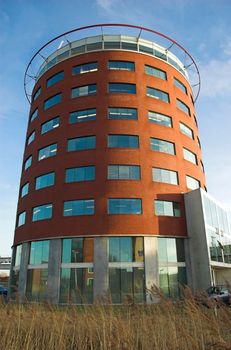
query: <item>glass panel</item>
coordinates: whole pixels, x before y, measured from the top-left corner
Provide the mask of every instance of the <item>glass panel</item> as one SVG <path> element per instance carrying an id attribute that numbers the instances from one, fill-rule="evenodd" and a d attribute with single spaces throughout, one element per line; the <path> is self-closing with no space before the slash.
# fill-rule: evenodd
<path id="1" fill-rule="evenodd" d="M 152 97 L 156 99 L 158 99 L 168 103 L 170 102 L 169 98 L 169 94 L 163 91 L 156 89 L 155 88 L 147 87 L 147 96 Z"/>
<path id="2" fill-rule="evenodd" d="M 137 51 L 137 44 L 133 43 L 125 42 L 121 42 L 122 46 L 122 49 L 132 50 Z"/>
<path id="3" fill-rule="evenodd" d="M 184 84 L 178 80 L 179 79 L 174 78 L 174 85 L 180 89 L 186 94 L 187 94 L 187 90 Z"/>
<path id="4" fill-rule="evenodd" d="M 185 262 L 185 256 L 184 243 L 184 239 L 178 239 L 177 237 L 176 242 L 177 258 L 177 262 Z"/>
<path id="5" fill-rule="evenodd" d="M 47 88 L 64 79 L 64 72 L 62 71 L 58 73 L 57 73 L 51 77 L 47 80 Z"/>
<path id="6" fill-rule="evenodd" d="M 192 152 L 184 148 L 183 147 L 183 151 L 184 159 L 191 162 L 196 165 L 197 165 L 197 156 Z"/>
<path id="7" fill-rule="evenodd" d="M 186 183 L 188 188 L 194 190 L 192 189 L 196 189 L 200 187 L 200 182 L 197 180 L 189 176 L 186 176 Z"/>
<path id="8" fill-rule="evenodd" d="M 78 167 L 74 168 L 66 169 L 65 178 L 65 182 L 67 183 L 83 181 L 87 181 L 94 180 L 95 178 L 95 166 L 86 166 L 82 167 Z"/>
<path id="9" fill-rule="evenodd" d="M 166 126 L 172 128 L 172 118 L 162 114 L 150 111 L 148 113 L 148 117 L 149 121 L 154 123 L 157 124 Z"/>
<path id="10" fill-rule="evenodd" d="M 60 92 L 59 94 L 55 94 L 57 95 L 51 97 L 44 102 L 44 108 L 45 110 L 61 102 L 62 96 L 62 95 Z"/>
<path id="11" fill-rule="evenodd" d="M 70 216 L 89 215 L 94 215 L 94 200 L 92 199 L 87 199 L 83 200 L 79 200 L 69 201 L 64 202 L 64 216 Z"/>
<path id="12" fill-rule="evenodd" d="M 18 220 L 17 227 L 24 225 L 26 220 L 26 212 L 25 211 L 21 213 L 18 215 Z"/>
<path id="13" fill-rule="evenodd" d="M 48 240 L 43 240 L 45 241 L 40 241 L 32 242 L 31 244 L 30 251 L 30 255 L 29 264 L 32 265 L 37 265 L 44 264 L 48 263 L 49 257 L 49 247 L 50 241 Z"/>
<path id="14" fill-rule="evenodd" d="M 136 86 L 135 84 L 119 83 L 109 83 L 109 92 L 112 93 L 123 93 L 136 94 Z"/>
<path id="15" fill-rule="evenodd" d="M 21 192 L 20 196 L 23 197 L 28 194 L 29 190 L 29 183 L 26 183 L 25 185 L 21 187 Z"/>
<path id="16" fill-rule="evenodd" d="M 139 148 L 139 137 L 134 135 L 109 135 L 108 138 L 108 147 L 111 148 Z"/>
<path id="17" fill-rule="evenodd" d="M 62 258 L 62 262 L 65 263 L 70 263 L 93 262 L 93 258 L 94 240 L 93 238 L 74 238 L 70 239 L 63 239 Z"/>
<path id="18" fill-rule="evenodd" d="M 14 266 L 20 266 L 21 260 L 22 245 L 18 245 L 16 248 L 15 257 L 15 261 Z"/>
<path id="19" fill-rule="evenodd" d="M 84 96 L 95 94 L 96 94 L 97 90 L 96 84 L 90 84 L 92 85 L 80 86 L 82 87 L 73 88 L 71 91 L 71 98 L 74 98 Z"/>
<path id="20" fill-rule="evenodd" d="M 175 298 L 179 297 L 179 293 L 178 278 L 178 267 L 168 267 L 168 271 L 169 285 L 169 292 L 171 297 Z"/>
<path id="21" fill-rule="evenodd" d="M 157 168 L 154 168 L 152 169 L 153 181 L 165 183 L 176 185 L 178 185 L 178 176 L 177 172 L 169 170 Z"/>
<path id="22" fill-rule="evenodd" d="M 154 201 L 155 211 L 155 215 L 160 216 L 171 216 L 180 217 L 181 215 L 180 209 L 180 205 L 179 203 L 167 201 L 156 200 Z"/>
<path id="23" fill-rule="evenodd" d="M 139 180 L 140 178 L 140 166 L 130 165 L 109 165 L 108 168 L 108 179 L 122 179 Z"/>
<path id="24" fill-rule="evenodd" d="M 116 108 L 109 108 L 108 111 L 108 118 L 111 119 L 124 119 L 133 120 L 137 120 L 137 109 L 131 108 L 126 108 L 118 107 Z"/>
<path id="25" fill-rule="evenodd" d="M 38 109 L 37 107 L 31 115 L 30 118 L 30 122 L 32 122 L 38 115 Z"/>
<path id="26" fill-rule="evenodd" d="M 91 149 L 95 149 L 96 147 L 96 137 L 94 136 L 83 136 L 85 137 L 80 137 L 68 140 L 67 149 L 68 152 L 73 151 L 77 151 Z"/>
<path id="27" fill-rule="evenodd" d="M 170 154 L 175 155 L 175 147 L 174 143 L 173 143 L 166 141 L 154 138 L 150 138 L 151 148 L 152 150 L 156 151 Z"/>
<path id="28" fill-rule="evenodd" d="M 69 123 L 73 124 L 75 123 L 87 121 L 91 120 L 95 120 L 96 118 L 96 109 L 94 108 L 95 109 L 90 109 L 79 111 L 71 112 L 69 115 Z"/>
<path id="29" fill-rule="evenodd" d="M 184 124 L 180 122 L 180 131 L 184 134 L 192 139 L 194 139 L 194 137 L 192 129 L 191 129 L 187 126 Z"/>
<path id="30" fill-rule="evenodd" d="M 60 118 L 58 117 L 56 117 L 52 119 L 43 124 L 42 125 L 41 130 L 41 134 L 43 134 L 58 127 L 60 123 Z"/>
<path id="31" fill-rule="evenodd" d="M 97 62 L 89 62 L 91 63 L 81 64 L 73 67 L 72 72 L 73 75 L 81 74 L 90 72 L 97 71 L 98 67 L 97 69 Z"/>
<path id="32" fill-rule="evenodd" d="M 47 204 L 33 208 L 32 222 L 33 221 L 37 221 L 46 219 L 50 219 L 52 216 L 52 204 Z"/>
<path id="33" fill-rule="evenodd" d="M 108 202 L 108 213 L 111 214 L 142 214 L 142 208 L 141 199 L 121 199 L 117 198 L 115 199 L 109 199 Z"/>
<path id="34" fill-rule="evenodd" d="M 104 49 L 119 49 L 120 47 L 120 42 L 114 42 L 116 41 L 109 42 L 111 41 L 105 41 L 104 44 Z"/>
<path id="35" fill-rule="evenodd" d="M 163 263 L 167 263 L 168 262 L 167 247 L 167 238 L 158 238 L 158 261 Z"/>
<path id="36" fill-rule="evenodd" d="M 28 157 L 24 164 L 24 170 L 28 169 L 31 165 L 32 163 L 32 156 Z"/>
<path id="37" fill-rule="evenodd" d="M 167 250 L 168 262 L 177 262 L 177 258 L 176 245 L 176 239 L 172 238 L 167 238 Z"/>
<path id="38" fill-rule="evenodd" d="M 190 110 L 188 106 L 180 100 L 178 98 L 177 101 L 177 107 L 185 113 L 190 116 L 191 116 Z"/>
<path id="39" fill-rule="evenodd" d="M 52 173 L 45 174 L 36 178 L 36 182 L 35 187 L 36 190 L 40 189 L 54 185 L 55 179 L 55 174 L 54 172 L 50 172 Z"/>
<path id="40" fill-rule="evenodd" d="M 145 65 L 145 73 L 149 74 L 150 75 L 154 76 L 163 80 L 167 80 L 167 76 L 166 72 L 157 68 L 151 66 Z"/>
<path id="41" fill-rule="evenodd" d="M 124 61 L 109 61 L 108 64 L 108 68 L 111 70 L 122 70 L 133 71 L 135 70 L 135 66 L 134 62 Z"/>
<path id="42" fill-rule="evenodd" d="M 34 94 L 33 97 L 32 101 L 34 101 L 40 96 L 41 92 L 41 87 L 39 87 Z"/>
<path id="43" fill-rule="evenodd" d="M 162 292 L 165 296 L 169 297 L 169 290 L 168 273 L 168 268 L 166 267 L 162 267 L 162 265 L 159 269 L 159 287 Z"/>
<path id="44" fill-rule="evenodd" d="M 35 138 L 35 131 L 33 131 L 30 135 L 27 140 L 27 145 L 31 144 L 34 140 Z"/>
<path id="45" fill-rule="evenodd" d="M 44 148 L 39 150 L 38 157 L 38 159 L 39 161 L 49 157 L 55 156 L 57 152 L 57 144 L 53 144 L 51 145 L 50 145 Z"/>
<path id="46" fill-rule="evenodd" d="M 46 301 L 47 289 L 48 269 L 29 269 L 27 273 L 27 279 L 26 296 L 29 301 Z"/>

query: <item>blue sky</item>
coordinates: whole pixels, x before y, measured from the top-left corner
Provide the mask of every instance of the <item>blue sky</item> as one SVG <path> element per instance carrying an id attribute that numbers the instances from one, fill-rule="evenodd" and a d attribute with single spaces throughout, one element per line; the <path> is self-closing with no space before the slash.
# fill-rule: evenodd
<path id="1" fill-rule="evenodd" d="M 231 28 L 230 20 L 231 8 L 231 0 L 95 0 L 76 1 L 50 0 L 0 0 L 0 147 L 2 151 L 0 161 L 0 256 L 11 254 L 21 168 L 29 106 L 24 94 L 23 85 L 24 72 L 31 57 L 45 42 L 65 31 L 82 26 L 98 23 L 129 23 L 151 28 L 166 34 L 182 44 L 191 54 L 197 62 L 201 75 L 202 80 L 201 93 L 196 105 L 207 183 L 208 192 L 227 208 L 231 210 L 231 159 L 230 155 L 231 143 Z"/>

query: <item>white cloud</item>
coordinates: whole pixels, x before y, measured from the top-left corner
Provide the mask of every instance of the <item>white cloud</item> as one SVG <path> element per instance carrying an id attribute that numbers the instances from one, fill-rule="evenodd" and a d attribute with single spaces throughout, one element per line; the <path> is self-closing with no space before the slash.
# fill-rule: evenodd
<path id="1" fill-rule="evenodd" d="M 112 10 L 112 8 L 117 1 L 118 0 L 96 0 L 98 5 L 104 9 L 104 10 L 108 11 Z"/>

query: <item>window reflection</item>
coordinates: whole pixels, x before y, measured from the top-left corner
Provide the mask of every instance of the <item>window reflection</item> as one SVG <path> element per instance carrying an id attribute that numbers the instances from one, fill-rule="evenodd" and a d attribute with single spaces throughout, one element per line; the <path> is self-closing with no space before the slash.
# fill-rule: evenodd
<path id="1" fill-rule="evenodd" d="M 93 252 L 94 242 L 93 238 L 75 238 L 71 239 L 63 239 L 62 261 L 64 263 L 74 263 L 89 262 L 93 262 Z"/>
<path id="2" fill-rule="evenodd" d="M 47 285 L 48 273 L 48 269 L 29 269 L 27 273 L 27 279 L 26 296 L 29 301 L 43 301 L 46 299 Z"/>

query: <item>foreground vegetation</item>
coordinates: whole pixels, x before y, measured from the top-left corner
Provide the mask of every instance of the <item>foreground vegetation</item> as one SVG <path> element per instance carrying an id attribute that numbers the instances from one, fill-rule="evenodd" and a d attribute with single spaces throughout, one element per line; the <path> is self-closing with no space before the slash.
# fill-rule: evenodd
<path id="1" fill-rule="evenodd" d="M 71 306 L 65 307 L 55 307 L 45 304 L 26 304 L 22 305 L 0 302 L 0 349 L 11 350 L 119 350 L 217 350 L 231 350 L 231 308 L 226 306 L 215 306 L 207 307 L 195 301 L 187 289 L 183 300 L 176 302 L 162 298 L 161 302 L 156 305 L 136 305 L 128 304 L 121 306 L 111 306 L 107 304 L 82 307 Z"/>

